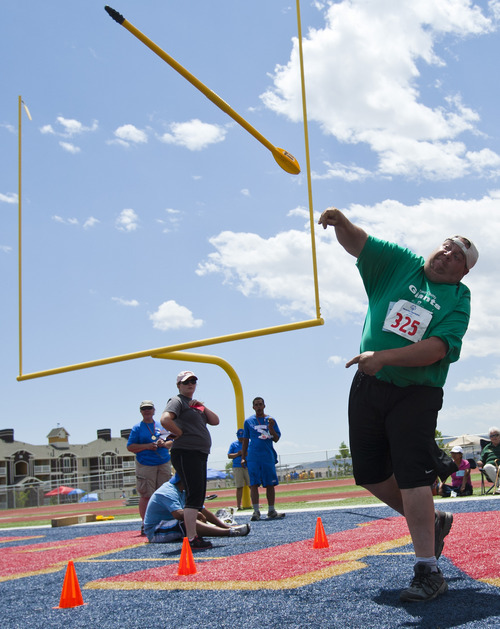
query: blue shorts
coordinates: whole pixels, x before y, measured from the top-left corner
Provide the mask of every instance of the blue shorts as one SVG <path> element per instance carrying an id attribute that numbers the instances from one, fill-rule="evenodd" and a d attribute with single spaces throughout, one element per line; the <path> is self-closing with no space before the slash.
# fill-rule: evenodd
<path id="1" fill-rule="evenodd" d="M 247 459 L 247 464 L 251 486 L 258 485 L 256 486 L 262 485 L 263 487 L 274 486 L 279 484 L 274 461 L 269 460 Z"/>
<path id="2" fill-rule="evenodd" d="M 185 530 L 183 522 L 173 519 L 175 520 L 165 520 L 159 523 L 148 537 L 150 543 L 165 543 L 178 541 L 182 539 L 186 536 Z"/>

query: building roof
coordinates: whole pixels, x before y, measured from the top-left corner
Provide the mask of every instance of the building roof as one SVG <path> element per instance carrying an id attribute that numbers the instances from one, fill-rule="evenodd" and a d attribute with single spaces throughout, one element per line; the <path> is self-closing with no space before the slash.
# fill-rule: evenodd
<path id="1" fill-rule="evenodd" d="M 22 450 L 29 452 L 36 459 L 51 459 L 62 456 L 66 454 L 71 454 L 79 458 L 88 458 L 97 457 L 107 452 L 111 452 L 119 456 L 135 456 L 127 450 L 127 438 L 121 437 L 107 439 L 99 438 L 86 444 L 71 444 L 68 442 L 57 442 L 44 445 L 37 445 L 15 440 L 11 442 L 0 439 L 0 461 L 9 458 L 14 454 Z M 47 438 L 58 437 L 70 434 L 62 427 L 58 427 L 50 431 Z"/>

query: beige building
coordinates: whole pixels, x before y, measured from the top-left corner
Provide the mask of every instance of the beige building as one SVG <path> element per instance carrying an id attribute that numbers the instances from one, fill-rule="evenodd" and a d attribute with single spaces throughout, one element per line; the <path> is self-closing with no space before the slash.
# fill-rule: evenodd
<path id="1" fill-rule="evenodd" d="M 62 485 L 80 489 L 87 493 L 97 493 L 100 499 L 110 499 L 119 498 L 124 494 L 129 497 L 135 487 L 135 455 L 129 452 L 126 447 L 130 429 L 120 430 L 120 437 L 112 437 L 109 429 L 97 430 L 97 440 L 81 445 L 74 445 L 69 442 L 69 433 L 61 426 L 49 431 L 47 445 L 34 445 L 14 440 L 14 429 L 0 430 L 0 509 L 33 506 L 47 504 L 49 499 L 44 496 L 49 491 Z M 78 495 L 72 498 L 56 497 L 57 500 L 78 500 Z"/>

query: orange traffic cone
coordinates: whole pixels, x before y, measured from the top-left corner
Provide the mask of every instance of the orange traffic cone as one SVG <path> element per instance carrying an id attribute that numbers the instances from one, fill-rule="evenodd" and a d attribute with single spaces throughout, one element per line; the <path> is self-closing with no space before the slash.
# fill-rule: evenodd
<path id="1" fill-rule="evenodd" d="M 328 548 L 329 546 L 328 540 L 325 533 L 321 518 L 318 516 L 316 527 L 313 548 L 317 549 L 322 548 Z"/>
<path id="2" fill-rule="evenodd" d="M 191 547 L 189 543 L 189 539 L 186 537 L 184 537 L 183 542 L 179 564 L 178 571 L 178 575 L 186 575 L 195 574 L 197 571 L 193 556 Z"/>
<path id="3" fill-rule="evenodd" d="M 80 588 L 76 574 L 73 561 L 70 560 L 65 574 L 59 606 L 53 609 L 68 608 L 84 605 L 84 604 Z"/>

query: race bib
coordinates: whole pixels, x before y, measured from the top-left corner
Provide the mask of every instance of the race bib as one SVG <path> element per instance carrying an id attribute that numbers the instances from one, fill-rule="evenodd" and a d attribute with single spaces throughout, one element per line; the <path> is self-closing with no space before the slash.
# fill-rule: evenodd
<path id="1" fill-rule="evenodd" d="M 413 342 L 418 342 L 422 339 L 432 319 L 433 314 L 421 306 L 405 300 L 400 300 L 395 303 L 391 303 L 383 326 L 383 331 L 391 332 L 396 334 Z"/>

